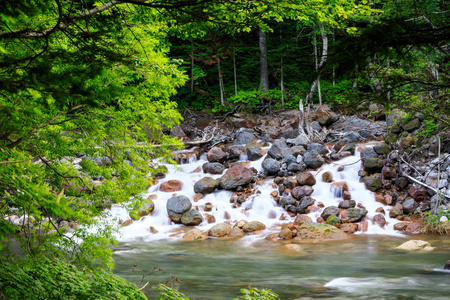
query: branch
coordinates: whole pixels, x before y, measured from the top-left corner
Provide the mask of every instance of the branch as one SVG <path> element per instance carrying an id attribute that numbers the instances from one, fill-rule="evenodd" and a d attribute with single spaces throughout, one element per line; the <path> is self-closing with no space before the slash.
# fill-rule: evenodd
<path id="1" fill-rule="evenodd" d="M 4 161 L 0 162 L 0 165 L 3 164 L 21 163 L 26 162 L 30 160 L 32 160 L 39 157 L 40 156 L 36 156 L 28 159 L 17 161 Z"/>

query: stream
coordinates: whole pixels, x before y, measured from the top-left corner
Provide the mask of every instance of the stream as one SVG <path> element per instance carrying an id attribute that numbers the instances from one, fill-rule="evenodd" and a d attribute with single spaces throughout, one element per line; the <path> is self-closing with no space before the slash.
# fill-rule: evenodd
<path id="1" fill-rule="evenodd" d="M 345 240 L 319 243 L 294 243 L 290 240 L 274 242 L 265 240 L 266 235 L 279 232 L 282 225 L 294 221 L 269 195 L 275 189 L 270 178 L 256 188 L 260 191 L 245 201 L 241 207 L 232 208 L 229 200 L 233 192 L 221 190 L 207 195 L 197 202 L 192 201 L 194 195 L 193 186 L 196 181 L 206 176 L 217 178 L 223 175 L 212 175 L 197 171 L 206 161 L 205 155 L 198 161 L 190 155 L 185 165 L 167 165 L 169 172 L 165 178 L 148 190 L 148 195 L 153 195 L 155 207 L 153 212 L 128 226 L 122 227 L 119 237 L 120 245 L 115 249 L 116 273 L 141 287 L 147 282 L 165 281 L 176 275 L 182 282 L 175 286 L 190 299 L 231 299 L 239 295 L 239 290 L 251 286 L 259 288 L 270 288 L 284 299 L 328 298 L 343 299 L 450 299 L 450 274 L 439 271 L 449 258 L 450 240 L 439 236 L 403 235 L 393 230 L 393 225 L 398 221 L 386 215 L 387 224 L 383 229 L 369 220 L 366 232 L 359 231 Z M 159 191 L 159 186 L 162 182 L 174 179 L 183 182 L 183 188 L 175 194 L 187 196 L 203 215 L 205 204 L 211 203 L 214 209 L 206 213 L 214 216 L 216 223 L 210 224 L 204 220 L 197 228 L 205 232 L 215 224 L 227 221 L 232 225 L 241 220 L 259 220 L 268 228 L 255 235 L 247 235 L 241 239 L 212 238 L 202 241 L 187 242 L 181 239 L 184 233 L 193 228 L 171 223 L 168 217 L 165 203 L 174 194 Z M 324 166 L 320 170 L 313 172 L 317 180 L 311 197 L 327 206 L 336 205 L 343 200 L 342 195 L 321 179 L 321 172 L 330 171 L 334 181 L 346 181 L 352 198 L 369 210 L 366 218 L 371 220 L 380 206 L 388 213 L 389 207 L 375 201 L 375 197 L 359 180 L 358 172 L 361 168 L 358 150 L 355 155 Z M 431 252 L 405 252 L 394 249 L 409 239 L 427 240 L 436 249 Z M 109 221 L 116 222 L 130 219 L 124 207 L 115 206 L 110 210 Z M 260 171 L 264 157 L 257 161 L 249 162 L 244 155 L 241 159 L 246 167 L 253 167 Z M 158 292 L 148 287 L 143 290 L 150 299 L 155 298 Z M 143 278 L 143 273 L 150 273 L 154 267 L 163 269 L 166 273 L 156 272 Z M 320 215 L 321 210 L 309 214 L 313 221 Z M 153 233 L 149 232 L 150 225 L 159 232 Z M 338 167 L 345 164 L 345 169 L 339 173 Z"/>

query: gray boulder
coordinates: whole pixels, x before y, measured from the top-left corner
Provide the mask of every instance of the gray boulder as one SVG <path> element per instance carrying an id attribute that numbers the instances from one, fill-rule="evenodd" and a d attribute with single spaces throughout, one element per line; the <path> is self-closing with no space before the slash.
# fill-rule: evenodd
<path id="1" fill-rule="evenodd" d="M 358 208 L 349 208 L 347 211 L 347 216 L 349 220 L 349 222 L 357 222 L 361 220 L 366 214 L 367 216 L 368 211 L 364 209 Z"/>
<path id="2" fill-rule="evenodd" d="M 248 159 L 248 160 L 253 161 L 258 159 L 262 157 L 263 156 L 263 152 L 261 146 L 261 144 L 255 142 L 251 142 L 246 145 L 245 148 Z"/>
<path id="3" fill-rule="evenodd" d="M 338 216 L 340 212 L 339 208 L 335 206 L 329 206 L 324 209 L 321 215 L 321 216 L 325 221 L 332 215 Z"/>
<path id="4" fill-rule="evenodd" d="M 247 144 L 256 140 L 256 138 L 254 134 L 246 131 L 240 131 L 242 132 L 237 132 L 235 136 L 234 144 L 243 145 Z"/>
<path id="5" fill-rule="evenodd" d="M 202 165 L 203 172 L 211 174 L 222 174 L 225 169 L 225 168 L 222 164 L 217 162 L 211 163 L 212 162 L 208 162 Z"/>
<path id="6" fill-rule="evenodd" d="M 198 211 L 194 209 L 190 209 L 190 210 L 182 215 L 181 219 L 181 223 L 186 226 L 194 226 L 198 225 L 203 221 L 203 217 L 202 216 Z"/>
<path id="7" fill-rule="evenodd" d="M 242 154 L 243 154 L 245 149 L 244 146 L 240 145 L 232 145 L 226 148 L 226 153 L 228 154 L 228 158 L 231 159 L 239 159 Z"/>
<path id="8" fill-rule="evenodd" d="M 267 172 L 269 175 L 276 174 L 280 171 L 281 167 L 281 163 L 276 160 L 271 158 L 267 158 L 263 161 L 262 166 L 265 172 Z"/>
<path id="9" fill-rule="evenodd" d="M 303 159 L 304 162 L 307 167 L 315 169 L 321 167 L 324 163 L 325 162 L 323 158 L 317 151 L 313 150 L 312 151 L 308 151 L 304 154 Z"/>
<path id="10" fill-rule="evenodd" d="M 219 181 L 216 180 L 210 177 L 204 177 L 195 183 L 194 188 L 194 192 L 196 193 L 207 194 L 212 193 L 220 186 Z"/>
<path id="11" fill-rule="evenodd" d="M 169 217 L 173 222 L 178 223 L 182 220 L 181 219 L 182 215 L 191 209 L 192 205 L 188 197 L 181 195 L 170 198 L 167 202 L 166 207 Z"/>
<path id="12" fill-rule="evenodd" d="M 272 158 L 279 160 L 283 159 L 284 157 L 288 155 L 292 155 L 293 152 L 287 144 L 283 137 L 282 138 L 274 142 L 268 152 L 268 155 Z"/>
<path id="13" fill-rule="evenodd" d="M 326 155 L 328 152 L 328 151 L 324 146 L 324 145 L 317 143 L 312 143 L 308 145 L 307 150 L 310 151 L 314 150 L 317 151 L 318 154 L 322 155 Z"/>
<path id="14" fill-rule="evenodd" d="M 306 209 L 310 206 L 314 204 L 315 200 L 312 198 L 308 196 L 301 198 L 297 207 L 297 213 L 303 214 L 306 213 Z"/>

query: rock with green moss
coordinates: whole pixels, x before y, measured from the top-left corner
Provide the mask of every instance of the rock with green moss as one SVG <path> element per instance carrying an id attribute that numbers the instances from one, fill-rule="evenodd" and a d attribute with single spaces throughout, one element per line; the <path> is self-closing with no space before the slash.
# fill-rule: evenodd
<path id="1" fill-rule="evenodd" d="M 349 222 L 356 222 L 360 221 L 363 217 L 367 215 L 368 211 L 364 209 L 358 208 L 349 208 L 347 211 L 347 216 L 349 220 Z"/>
<path id="2" fill-rule="evenodd" d="M 396 133 L 390 132 L 389 132 L 385 138 L 385 142 L 389 144 L 394 144 L 396 143 L 398 139 L 398 135 Z"/>
<path id="3" fill-rule="evenodd" d="M 194 192 L 197 193 L 206 194 L 213 193 L 219 186 L 220 185 L 218 180 L 216 180 L 211 177 L 204 177 L 195 183 L 194 188 Z"/>
<path id="4" fill-rule="evenodd" d="M 407 122 L 403 124 L 402 123 L 402 128 L 406 131 L 411 132 L 419 128 L 420 126 L 420 120 L 417 118 L 413 118 Z"/>
<path id="5" fill-rule="evenodd" d="M 332 216 L 329 216 L 326 222 L 327 222 L 327 224 L 334 226 L 338 225 L 340 222 L 339 218 L 335 215 L 330 215 Z"/>
<path id="6" fill-rule="evenodd" d="M 381 175 L 380 173 L 375 173 L 375 174 L 361 178 L 361 182 L 362 180 L 365 184 L 367 189 L 372 190 L 370 191 L 375 191 L 381 188 L 382 184 L 382 180 Z"/>
<path id="7" fill-rule="evenodd" d="M 366 172 L 371 173 L 381 172 L 382 168 L 383 168 L 384 164 L 383 160 L 379 158 L 368 158 L 363 162 L 364 169 Z"/>
<path id="8" fill-rule="evenodd" d="M 384 143 L 376 145 L 373 148 L 375 152 L 379 155 L 388 154 L 390 151 L 390 149 L 388 145 Z"/>
<path id="9" fill-rule="evenodd" d="M 294 240 L 312 242 L 332 240 L 339 240 L 346 239 L 347 235 L 342 231 L 334 226 L 327 224 L 323 224 L 306 221 L 301 224 L 298 228 L 297 236 Z"/>
<path id="10" fill-rule="evenodd" d="M 153 201 L 149 199 L 147 199 L 142 205 L 136 208 L 132 209 L 129 213 L 130 218 L 133 220 L 137 220 L 144 216 L 148 215 L 149 214 L 153 211 L 155 207 Z"/>

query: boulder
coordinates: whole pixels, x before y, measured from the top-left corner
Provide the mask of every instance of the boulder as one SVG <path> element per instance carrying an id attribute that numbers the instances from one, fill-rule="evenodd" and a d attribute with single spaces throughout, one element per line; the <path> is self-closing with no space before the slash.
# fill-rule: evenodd
<path id="1" fill-rule="evenodd" d="M 265 172 L 270 175 L 276 174 L 280 171 L 281 167 L 281 163 L 276 160 L 271 158 L 267 158 L 263 161 L 262 166 Z"/>
<path id="2" fill-rule="evenodd" d="M 253 161 L 254 161 L 262 157 L 263 156 L 263 152 L 261 146 L 261 144 L 254 142 L 253 142 L 246 145 L 245 148 L 248 159 L 248 160 Z"/>
<path id="3" fill-rule="evenodd" d="M 315 201 L 314 199 L 308 196 L 301 198 L 297 207 L 296 208 L 296 212 L 300 214 L 305 214 L 309 206 L 313 205 Z"/>
<path id="4" fill-rule="evenodd" d="M 339 208 L 335 206 L 329 206 L 324 209 L 321 215 L 322 218 L 326 221 L 332 215 L 338 216 L 340 212 Z"/>
<path id="5" fill-rule="evenodd" d="M 414 118 L 409 121 L 403 124 L 402 125 L 403 130 L 410 132 L 411 132 L 419 128 L 420 126 L 420 120 L 418 118 Z"/>
<path id="6" fill-rule="evenodd" d="M 405 189 L 408 185 L 408 179 L 405 177 L 400 177 L 396 179 L 395 184 L 395 185 L 401 189 Z"/>
<path id="7" fill-rule="evenodd" d="M 321 126 L 325 126 L 330 125 L 333 121 L 333 116 L 331 112 L 326 110 L 322 108 L 319 108 L 315 114 L 316 120 Z"/>
<path id="8" fill-rule="evenodd" d="M 288 165 L 287 169 L 289 172 L 294 173 L 301 172 L 306 170 L 306 165 L 302 163 L 293 163 Z"/>
<path id="9" fill-rule="evenodd" d="M 299 215 L 295 218 L 294 223 L 295 225 L 299 225 L 303 223 L 309 221 L 307 222 L 312 222 L 312 220 L 309 216 L 302 214 Z"/>
<path id="10" fill-rule="evenodd" d="M 160 186 L 159 190 L 163 192 L 173 192 L 180 191 L 182 188 L 183 184 L 181 181 L 177 180 L 170 180 L 166 182 L 163 182 Z"/>
<path id="11" fill-rule="evenodd" d="M 339 225 L 339 229 L 341 230 L 347 234 L 354 234 L 358 229 L 358 224 L 352 223 L 343 223 Z"/>
<path id="12" fill-rule="evenodd" d="M 380 173 L 375 173 L 375 174 L 361 178 L 361 182 L 362 180 L 365 184 L 367 189 L 368 189 L 374 192 L 381 188 L 382 184 L 382 180 L 381 175 Z"/>
<path id="13" fill-rule="evenodd" d="M 192 205 L 190 201 L 186 196 L 181 195 L 170 198 L 165 205 L 170 219 L 175 223 L 179 223 L 181 220 L 182 215 L 191 209 Z"/>
<path id="14" fill-rule="evenodd" d="M 182 130 L 181 126 L 174 126 L 170 132 L 170 136 L 175 137 L 181 138 L 182 139 L 187 138 L 187 137 L 186 133 Z"/>
<path id="15" fill-rule="evenodd" d="M 233 228 L 232 228 L 228 234 L 228 237 L 237 238 L 245 236 L 244 232 L 239 228 L 235 227 Z"/>
<path id="16" fill-rule="evenodd" d="M 194 228 L 183 235 L 182 239 L 186 241 L 204 240 L 208 238 L 207 237 L 206 233 L 196 228 Z"/>
<path id="17" fill-rule="evenodd" d="M 293 233 L 292 235 L 292 231 L 288 228 L 286 227 L 282 229 L 279 234 L 279 238 L 285 240 L 287 240 L 292 239 Z"/>
<path id="18" fill-rule="evenodd" d="M 310 186 L 304 185 L 306 186 L 298 186 L 294 188 L 291 192 L 291 195 L 296 199 L 300 199 L 306 196 L 310 196 L 314 191 L 314 189 Z"/>
<path id="19" fill-rule="evenodd" d="M 394 218 L 398 216 L 403 215 L 403 206 L 399 203 L 398 203 L 393 207 L 391 208 L 389 212 L 389 216 L 392 218 Z"/>
<path id="20" fill-rule="evenodd" d="M 339 224 L 340 222 L 339 218 L 335 215 L 331 215 L 331 217 L 330 215 L 326 221 L 327 224 L 335 226 Z"/>
<path id="21" fill-rule="evenodd" d="M 130 218 L 133 220 L 137 220 L 144 216 L 148 215 L 149 214 L 153 211 L 155 206 L 154 205 L 153 201 L 149 199 L 147 199 L 144 203 L 137 208 L 130 211 L 129 214 Z"/>
<path id="22" fill-rule="evenodd" d="M 373 219 L 374 223 L 379 225 L 381 228 L 385 228 L 384 227 L 387 223 L 385 218 L 384 215 L 380 214 L 378 214 L 373 217 Z"/>
<path id="23" fill-rule="evenodd" d="M 236 133 L 235 137 L 234 144 L 243 145 L 253 142 L 256 138 L 254 134 L 246 131 L 241 131 L 237 133 Z"/>
<path id="24" fill-rule="evenodd" d="M 352 131 L 345 133 L 342 138 L 345 141 L 349 143 L 361 142 L 363 139 L 361 135 L 357 132 L 355 131 Z"/>
<path id="25" fill-rule="evenodd" d="M 200 193 L 204 195 L 207 194 L 212 193 L 220 186 L 219 181 L 216 180 L 211 177 L 204 177 L 196 182 L 194 186 L 194 192 L 196 193 Z"/>
<path id="26" fill-rule="evenodd" d="M 288 155 L 292 155 L 292 151 L 284 139 L 285 138 L 281 138 L 273 143 L 271 147 L 268 152 L 268 155 L 273 158 L 277 160 L 281 160 L 282 159 L 286 156 Z"/>
<path id="27" fill-rule="evenodd" d="M 367 147 L 363 149 L 360 154 L 361 160 L 364 162 L 366 159 L 371 158 L 378 158 L 378 154 L 376 153 L 372 147 Z"/>
<path id="28" fill-rule="evenodd" d="M 249 222 L 242 227 L 242 230 L 245 232 L 252 232 L 266 229 L 266 225 L 261 222 L 257 221 L 253 221 Z"/>
<path id="29" fill-rule="evenodd" d="M 239 159 L 242 154 L 244 154 L 245 148 L 244 146 L 240 145 L 232 145 L 226 148 L 226 153 L 228 154 L 228 158 L 231 159 Z"/>
<path id="30" fill-rule="evenodd" d="M 208 235 L 214 237 L 222 237 L 227 235 L 231 230 L 232 229 L 230 225 L 226 223 L 219 223 L 210 228 L 208 232 Z"/>
<path id="31" fill-rule="evenodd" d="M 325 155 L 329 152 L 327 148 L 323 145 L 319 143 L 312 143 L 308 145 L 307 150 L 309 151 L 313 151 L 313 150 L 317 151 L 317 153 L 321 155 Z"/>
<path id="32" fill-rule="evenodd" d="M 227 153 L 224 152 L 221 148 L 217 147 L 212 147 L 207 153 L 207 160 L 210 162 L 217 162 L 221 163 L 225 161 L 227 158 Z"/>
<path id="33" fill-rule="evenodd" d="M 390 148 L 389 147 L 386 143 L 381 143 L 383 144 L 378 144 L 374 146 L 373 145 L 373 150 L 379 155 L 389 154 L 388 153 L 390 152 Z"/>
<path id="34" fill-rule="evenodd" d="M 348 200 L 344 200 L 340 202 L 338 206 L 338 208 L 343 209 L 347 209 L 352 207 L 350 201 Z"/>
<path id="35" fill-rule="evenodd" d="M 403 209 L 403 213 L 405 214 L 409 214 L 414 212 L 419 205 L 418 204 L 413 198 L 408 198 L 402 203 Z"/>
<path id="36" fill-rule="evenodd" d="M 409 223 L 405 222 L 401 222 L 394 224 L 393 229 L 394 227 L 394 230 L 400 231 L 404 231 L 407 227 Z"/>
<path id="37" fill-rule="evenodd" d="M 381 172 L 382 169 L 384 165 L 384 161 L 381 159 L 377 157 L 378 158 L 369 158 L 365 159 L 363 163 L 364 169 L 366 171 L 369 173 L 374 173 Z"/>
<path id="38" fill-rule="evenodd" d="M 327 171 L 323 173 L 322 176 L 322 180 L 327 183 L 328 183 L 332 182 L 332 173 L 329 171 Z"/>
<path id="39" fill-rule="evenodd" d="M 307 147 L 310 142 L 310 141 L 307 136 L 303 135 L 300 135 L 294 139 L 290 139 L 286 140 L 286 143 L 289 145 L 294 146 L 298 146 Z"/>
<path id="40" fill-rule="evenodd" d="M 217 162 L 211 163 L 212 162 L 208 162 L 202 165 L 203 172 L 211 174 L 222 174 L 225 169 L 225 168 L 222 164 Z"/>
<path id="41" fill-rule="evenodd" d="M 250 183 L 253 179 L 254 172 L 249 169 L 241 165 L 237 164 L 228 169 L 224 175 L 219 179 L 220 186 L 224 189 L 231 190 L 235 189 L 240 186 L 244 186 Z"/>
<path id="42" fill-rule="evenodd" d="M 316 169 L 317 168 L 321 167 L 324 163 L 325 162 L 323 158 L 317 151 L 313 150 L 306 152 L 303 157 L 303 161 L 308 168 Z"/>
<path id="43" fill-rule="evenodd" d="M 410 251 L 418 251 L 416 250 L 430 251 L 434 249 L 428 242 L 420 240 L 411 240 L 402 244 L 395 249 Z"/>
<path id="44" fill-rule="evenodd" d="M 395 167 L 386 165 L 382 168 L 382 171 L 381 171 L 383 179 L 385 179 L 387 180 L 396 178 L 397 175 Z"/>
<path id="45" fill-rule="evenodd" d="M 200 224 L 203 220 L 201 213 L 194 209 L 190 209 L 190 210 L 182 215 L 181 219 L 181 223 L 186 226 L 195 226 Z"/>
<path id="46" fill-rule="evenodd" d="M 364 209 L 358 208 L 351 208 L 347 209 L 347 215 L 349 222 L 353 223 L 356 222 L 360 221 L 363 217 L 367 215 L 368 211 Z"/>
<path id="47" fill-rule="evenodd" d="M 296 178 L 299 185 L 307 185 L 312 186 L 316 184 L 316 180 L 314 176 L 311 172 L 307 171 L 306 171 L 298 174 Z"/>
<path id="48" fill-rule="evenodd" d="M 346 239 L 347 235 L 342 231 L 334 226 L 326 224 L 315 223 L 306 221 L 301 224 L 298 228 L 297 237 L 294 239 L 301 241 L 311 241 L 315 242 L 320 241 L 335 240 L 339 240 Z"/>
<path id="49" fill-rule="evenodd" d="M 427 192 L 426 188 L 420 185 L 415 185 L 417 186 L 412 186 L 410 187 L 408 192 L 410 196 L 414 198 L 416 201 L 420 202 L 427 199 Z"/>

